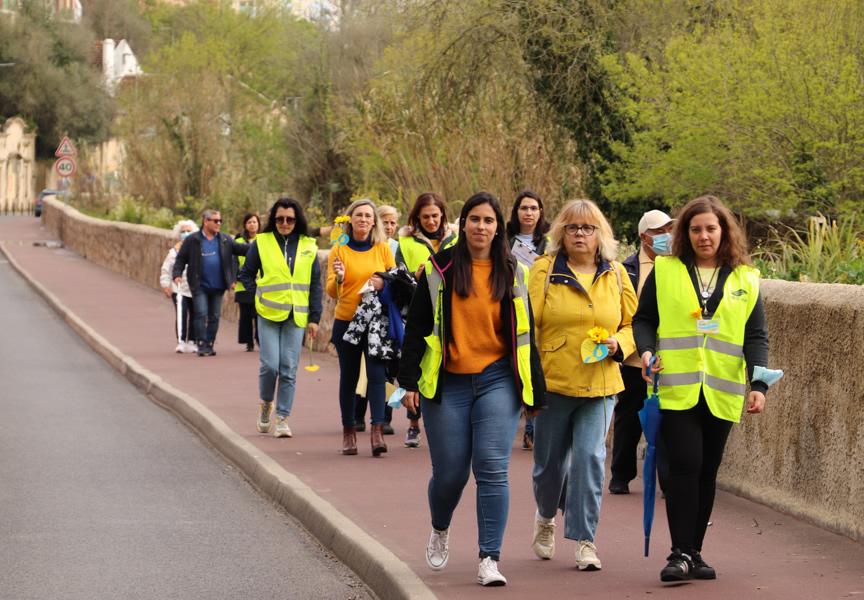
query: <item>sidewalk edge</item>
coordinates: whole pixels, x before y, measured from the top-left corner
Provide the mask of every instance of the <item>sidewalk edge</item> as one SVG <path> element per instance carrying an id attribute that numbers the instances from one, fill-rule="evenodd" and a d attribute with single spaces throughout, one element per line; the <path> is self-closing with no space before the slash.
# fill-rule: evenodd
<path id="1" fill-rule="evenodd" d="M 23 268 L 0 241 L 0 251 L 12 267 L 89 346 L 152 401 L 177 415 L 239 469 L 260 491 L 289 512 L 326 548 L 356 573 L 381 600 L 435 599 L 435 595 L 411 569 L 392 552 L 340 512 L 329 502 L 319 496 L 301 480 L 229 427 L 223 420 L 190 395 L 175 388 L 116 348 L 67 307 Z"/>

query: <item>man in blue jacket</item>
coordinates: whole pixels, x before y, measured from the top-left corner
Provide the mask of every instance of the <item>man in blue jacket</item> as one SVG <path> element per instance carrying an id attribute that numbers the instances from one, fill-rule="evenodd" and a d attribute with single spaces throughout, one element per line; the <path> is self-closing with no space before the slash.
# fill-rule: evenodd
<path id="1" fill-rule="evenodd" d="M 188 266 L 187 281 L 193 297 L 193 331 L 197 340 L 198 356 L 215 356 L 213 346 L 218 329 L 223 297 L 226 290 L 234 286 L 237 274 L 237 266 L 232 256 L 245 256 L 249 246 L 235 242 L 232 237 L 220 232 L 222 220 L 219 210 L 205 210 L 202 216 L 202 225 L 199 231 L 187 237 L 178 252 L 172 274 L 175 281 L 180 281 L 184 269 Z"/>

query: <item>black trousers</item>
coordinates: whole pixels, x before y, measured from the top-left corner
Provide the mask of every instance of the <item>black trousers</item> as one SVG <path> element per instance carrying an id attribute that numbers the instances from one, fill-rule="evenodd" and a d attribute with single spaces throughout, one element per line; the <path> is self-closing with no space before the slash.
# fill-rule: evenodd
<path id="1" fill-rule="evenodd" d="M 180 332 L 180 338 L 177 342 L 188 342 L 194 337 L 192 334 L 192 298 L 180 295 L 182 304 L 180 314 L 181 320 L 179 332 Z M 176 338 L 178 333 L 177 314 L 177 306 L 178 294 L 172 292 L 172 300 L 175 310 L 175 321 L 174 334 Z"/>
<path id="2" fill-rule="evenodd" d="M 726 442 L 733 423 L 716 417 L 712 415 L 701 392 L 698 404 L 689 410 L 680 411 L 662 410 L 661 435 L 665 445 L 668 468 L 668 477 L 666 482 L 666 511 L 673 548 L 678 548 L 685 552 L 701 551 L 716 492 L 716 477 L 721 463 Z"/>
<path id="3" fill-rule="evenodd" d="M 613 445 L 611 469 L 611 479 L 616 482 L 628 483 L 637 477 L 637 463 L 636 454 L 638 445 L 642 435 L 642 429 L 638 414 L 648 393 L 647 383 L 642 378 L 640 368 L 622 365 L 621 370 L 625 389 L 619 394 L 614 413 L 613 428 Z M 668 463 L 666 457 L 666 449 L 661 437 L 657 441 L 657 474 L 660 487 L 665 493 L 665 484 L 668 474 Z"/>
<path id="4" fill-rule="evenodd" d="M 258 335 L 256 322 L 257 318 L 257 314 L 254 303 L 238 302 L 239 311 L 238 328 L 238 343 L 243 344 L 258 343 Z"/>

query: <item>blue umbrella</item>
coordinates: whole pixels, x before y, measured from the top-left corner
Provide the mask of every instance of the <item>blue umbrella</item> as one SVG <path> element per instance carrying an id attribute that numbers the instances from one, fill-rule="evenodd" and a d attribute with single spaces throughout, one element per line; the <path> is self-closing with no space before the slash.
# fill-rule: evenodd
<path id="1" fill-rule="evenodd" d="M 650 535 L 653 523 L 656 489 L 656 480 L 657 442 L 661 420 L 658 392 L 659 380 L 659 373 L 655 373 L 653 377 L 653 390 L 644 402 L 643 407 L 638 413 L 647 445 L 643 468 L 643 480 L 644 484 L 643 499 L 643 526 L 645 538 L 644 556 L 649 556 Z M 650 376 L 650 370 L 658 358 L 654 355 L 645 374 Z"/>

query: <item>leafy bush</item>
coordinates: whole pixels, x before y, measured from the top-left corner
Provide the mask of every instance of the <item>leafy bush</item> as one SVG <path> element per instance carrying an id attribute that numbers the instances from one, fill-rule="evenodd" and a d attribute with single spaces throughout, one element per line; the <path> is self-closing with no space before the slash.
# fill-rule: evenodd
<path id="1" fill-rule="evenodd" d="M 792 229 L 782 233 L 775 229 L 766 244 L 754 253 L 755 262 L 762 272 L 763 277 L 799 281 L 856 284 L 864 284 L 864 236 L 853 217 L 830 220 L 820 215 L 809 220 L 807 232 L 799 232 Z"/>

